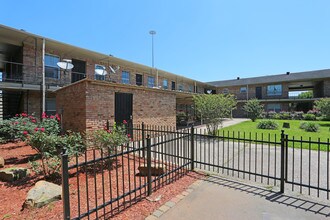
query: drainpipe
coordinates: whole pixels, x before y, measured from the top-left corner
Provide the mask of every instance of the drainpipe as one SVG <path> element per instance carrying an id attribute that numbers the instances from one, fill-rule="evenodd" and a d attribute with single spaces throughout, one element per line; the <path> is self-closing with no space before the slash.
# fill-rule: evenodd
<path id="1" fill-rule="evenodd" d="M 249 98 L 249 87 L 247 83 L 247 94 L 246 97 L 248 101 Z"/>
<path id="2" fill-rule="evenodd" d="M 43 38 L 42 49 L 42 113 L 45 112 L 45 96 L 46 91 L 45 76 L 45 38 Z"/>
<path id="3" fill-rule="evenodd" d="M 159 85 L 158 82 L 158 69 L 156 69 L 156 85 L 157 89 Z"/>

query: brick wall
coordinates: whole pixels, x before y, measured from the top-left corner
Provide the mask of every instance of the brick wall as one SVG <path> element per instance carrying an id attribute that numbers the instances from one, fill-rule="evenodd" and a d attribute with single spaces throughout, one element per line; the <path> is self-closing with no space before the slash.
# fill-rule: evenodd
<path id="1" fill-rule="evenodd" d="M 115 93 L 117 92 L 133 94 L 133 124 L 139 124 L 144 123 L 149 125 L 170 126 L 172 127 L 176 125 L 176 115 L 175 111 L 176 105 L 176 96 L 174 93 L 155 89 L 149 89 L 140 87 L 126 86 L 100 81 L 84 80 L 63 88 L 58 91 L 56 97 L 58 111 L 63 107 L 63 123 L 64 129 L 70 129 L 76 131 L 93 130 L 91 129 L 103 128 L 103 127 L 108 119 L 112 124 L 115 120 Z"/>
<path id="2" fill-rule="evenodd" d="M 86 84 L 79 82 L 66 87 L 61 89 L 56 92 L 56 103 L 57 113 L 61 113 L 63 128 L 66 130 L 78 131 L 82 132 L 86 130 Z"/>
<path id="3" fill-rule="evenodd" d="M 262 99 L 271 99 L 288 98 L 288 94 L 289 90 L 288 88 L 288 84 L 284 82 L 280 83 L 272 83 L 266 84 L 250 85 L 234 86 L 222 87 L 218 87 L 217 89 L 217 93 L 223 93 L 224 89 L 228 89 L 229 94 L 232 94 L 236 96 L 238 100 L 245 100 L 248 96 L 248 99 L 256 98 L 256 87 L 261 87 L 262 89 Z M 277 85 L 280 84 L 282 85 L 282 95 L 276 96 L 272 96 L 267 95 L 267 86 L 270 85 Z M 246 93 L 241 93 L 240 91 L 241 87 L 246 87 L 247 89 L 248 94 Z"/>
<path id="4" fill-rule="evenodd" d="M 330 97 L 330 79 L 326 79 L 328 80 L 324 80 L 323 84 L 324 92 L 324 97 Z"/>

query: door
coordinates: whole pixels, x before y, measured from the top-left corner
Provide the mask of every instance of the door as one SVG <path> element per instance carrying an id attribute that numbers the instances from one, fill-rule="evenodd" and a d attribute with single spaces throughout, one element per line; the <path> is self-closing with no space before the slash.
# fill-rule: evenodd
<path id="1" fill-rule="evenodd" d="M 172 81 L 171 84 L 171 88 L 172 90 L 176 90 L 176 86 L 174 81 Z"/>
<path id="2" fill-rule="evenodd" d="M 262 99 L 262 87 L 256 87 L 256 98 L 258 99 Z"/>
<path id="3" fill-rule="evenodd" d="M 133 119 L 132 115 L 133 107 L 133 94 L 127 93 L 115 93 L 115 120 L 116 124 L 122 124 L 124 121 L 124 119 L 127 123 L 128 128 L 131 128 L 133 127 Z M 132 129 L 129 129 L 129 131 L 128 133 L 132 135 Z"/>
<path id="4" fill-rule="evenodd" d="M 84 79 L 86 76 L 86 62 L 84 61 L 72 59 L 72 63 L 74 66 L 72 70 L 71 77 L 71 82 L 73 83 L 80 80 Z"/>
<path id="5" fill-rule="evenodd" d="M 142 84 L 142 75 L 140 74 L 136 74 L 136 85 L 141 86 Z"/>

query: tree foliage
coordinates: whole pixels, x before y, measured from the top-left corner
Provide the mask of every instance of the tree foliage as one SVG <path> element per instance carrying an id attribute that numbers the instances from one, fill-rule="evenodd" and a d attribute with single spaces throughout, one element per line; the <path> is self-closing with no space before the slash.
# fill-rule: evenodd
<path id="1" fill-rule="evenodd" d="M 311 91 L 306 91 L 308 92 L 303 92 L 298 95 L 298 98 L 302 99 L 313 98 L 313 92 Z"/>
<path id="2" fill-rule="evenodd" d="M 330 98 L 323 98 L 321 99 L 316 101 L 315 104 L 315 108 L 320 111 L 323 116 L 327 119 L 330 119 Z"/>
<path id="3" fill-rule="evenodd" d="M 236 101 L 233 95 L 215 94 L 205 94 L 201 95 L 197 95 L 193 96 L 196 111 L 200 118 L 207 122 L 207 129 L 209 133 L 215 135 L 218 128 L 222 123 L 225 118 L 231 117 L 232 110 L 236 108 Z"/>
<path id="4" fill-rule="evenodd" d="M 258 99 L 251 99 L 246 102 L 246 103 L 243 107 L 243 109 L 246 113 L 247 111 L 248 116 L 253 122 L 259 117 L 260 117 L 264 110 L 264 106 L 262 105 Z"/>

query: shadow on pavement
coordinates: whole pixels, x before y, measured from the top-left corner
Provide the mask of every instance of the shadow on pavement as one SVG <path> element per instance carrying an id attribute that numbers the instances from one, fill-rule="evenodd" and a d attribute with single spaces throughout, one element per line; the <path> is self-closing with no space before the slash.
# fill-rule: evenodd
<path id="1" fill-rule="evenodd" d="M 299 196 L 295 196 L 287 195 L 260 187 L 251 185 L 233 180 L 226 179 L 218 176 L 211 176 L 204 180 L 204 181 L 219 185 L 220 186 L 229 188 L 257 196 L 266 199 L 267 201 L 276 203 L 292 207 L 323 216 L 330 217 L 330 205 L 327 205 L 328 202 L 319 202 L 311 201 L 305 198 L 300 198 Z"/>

